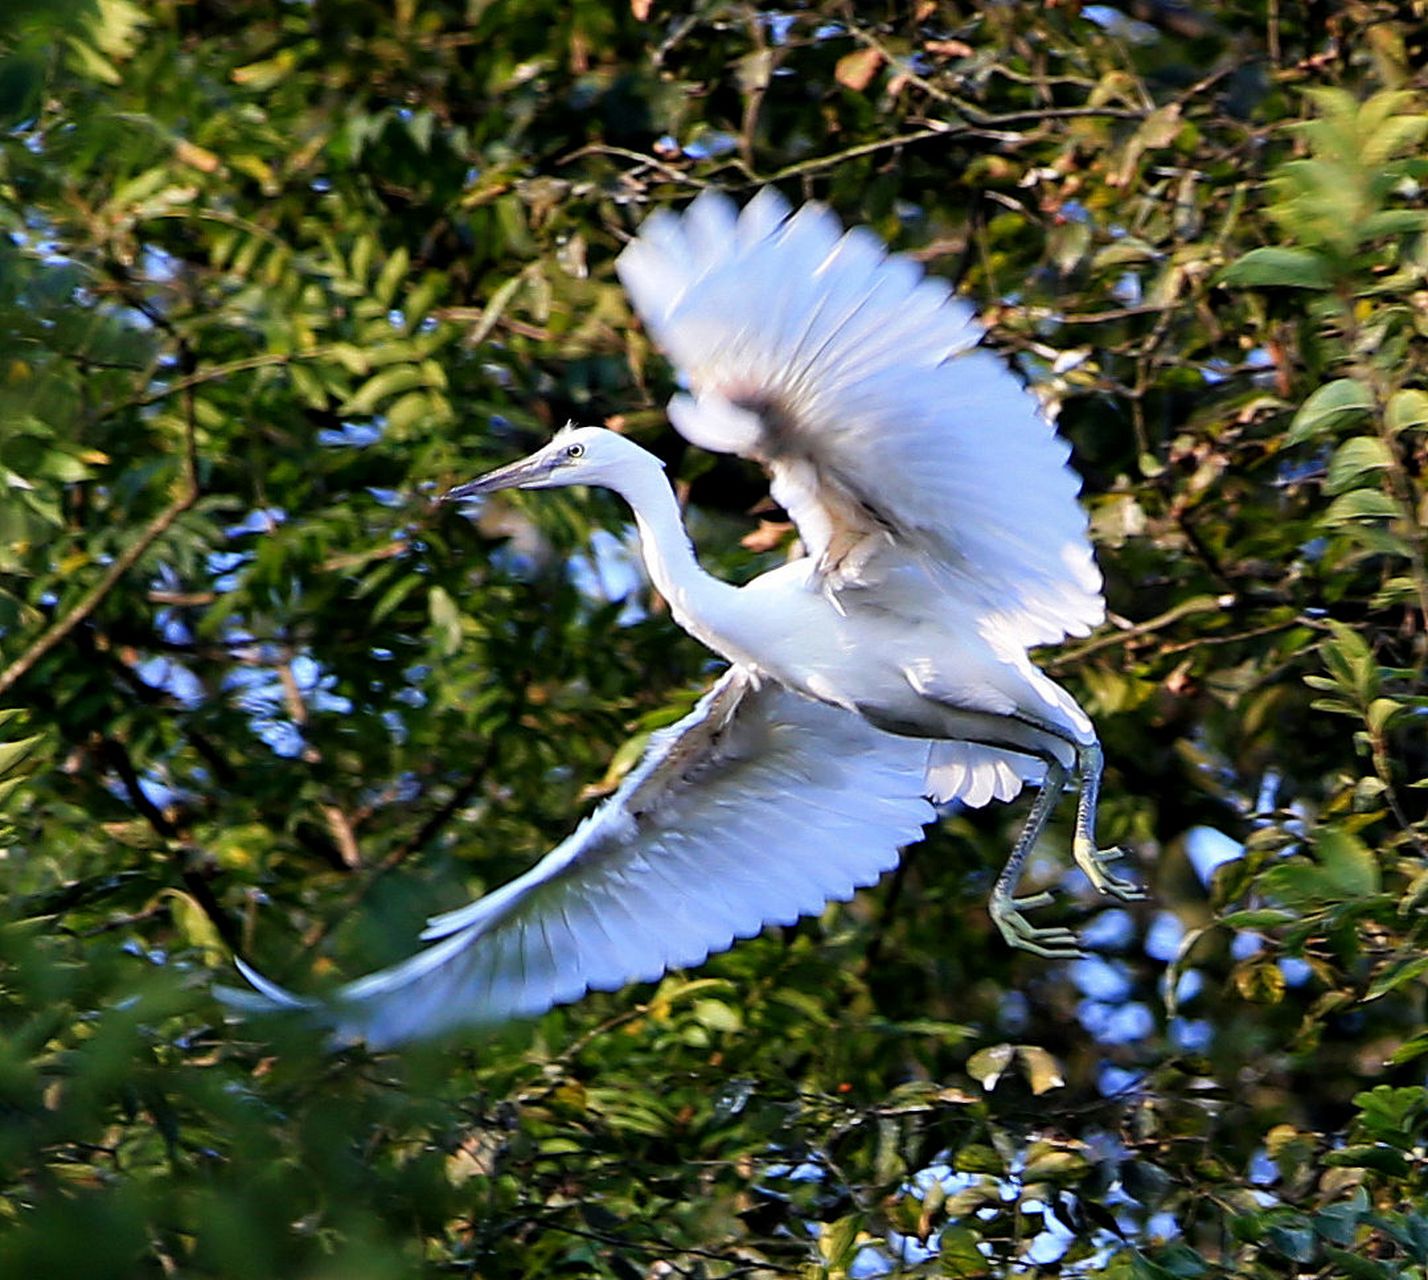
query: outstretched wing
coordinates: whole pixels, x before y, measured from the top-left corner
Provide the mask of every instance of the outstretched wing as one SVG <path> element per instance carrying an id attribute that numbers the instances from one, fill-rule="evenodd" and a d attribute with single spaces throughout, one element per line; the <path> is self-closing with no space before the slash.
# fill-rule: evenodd
<path id="1" fill-rule="evenodd" d="M 846 232 L 827 208 L 811 203 L 793 213 L 773 188 L 765 188 L 740 212 L 720 193 L 704 193 L 680 216 L 654 212 L 617 261 L 617 271 L 646 325 L 674 362 L 691 392 L 670 402 L 670 420 L 694 444 L 759 460 L 771 471 L 773 496 L 790 512 L 829 589 L 878 579 L 882 562 L 922 561 L 945 590 L 997 619 L 1004 633 L 1025 647 L 1086 633 L 1105 612 L 1068 453 L 1031 396 L 995 354 L 977 345 L 983 333 L 970 308 L 906 257 L 892 256 L 866 228 Z"/>
<path id="2" fill-rule="evenodd" d="M 401 964 L 349 983 L 323 1003 L 297 998 L 243 966 L 255 992 L 223 992 L 230 1004 L 252 1009 L 307 1008 L 346 1038 L 386 1046 L 464 1024 L 489 1024 L 538 1013 L 590 990 L 611 990 L 693 964 L 770 924 L 792 922 L 875 881 L 935 815 L 923 796 L 929 744 L 880 733 L 851 713 L 808 700 L 770 683 L 757 686 L 745 671 L 732 668 L 684 719 L 654 737 L 640 765 L 576 832 L 527 873 L 463 908 L 432 919 L 423 936 L 434 944 Z"/>

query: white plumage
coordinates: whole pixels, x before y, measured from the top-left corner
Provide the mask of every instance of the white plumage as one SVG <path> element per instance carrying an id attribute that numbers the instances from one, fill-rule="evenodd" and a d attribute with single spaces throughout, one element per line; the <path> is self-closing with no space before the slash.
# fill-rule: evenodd
<path id="1" fill-rule="evenodd" d="M 523 876 L 465 907 L 432 919 L 422 937 L 434 944 L 405 962 L 347 985 L 325 1006 L 295 998 L 244 967 L 258 993 L 228 992 L 229 1001 L 251 1008 L 281 1006 L 318 1008 L 340 1037 L 387 1045 L 463 1024 L 488 1024 L 539 1012 L 591 990 L 610 990 L 694 964 L 771 924 L 789 924 L 876 881 L 935 814 L 922 795 L 927 744 L 880 733 L 857 718 L 767 683 L 759 687 L 737 666 L 725 674 L 688 717 L 654 736 L 646 755 L 613 795 L 561 845 Z M 778 857 L 769 858 L 770 835 L 777 832 Z"/>
<path id="2" fill-rule="evenodd" d="M 492 1023 L 694 963 L 771 923 L 787 923 L 876 879 L 934 815 L 925 797 L 977 805 L 1013 798 L 1027 781 L 1042 788 L 991 898 L 992 915 L 1010 943 L 1047 955 L 1077 954 L 1070 930 L 1032 926 L 1021 911 L 1049 900 L 1011 896 L 1022 864 L 1073 771 L 1081 778 L 1072 855 L 1099 890 L 1129 899 L 1139 892 L 1109 871 L 1093 837 L 1101 755 L 1089 718 L 1027 658 L 1029 647 L 1087 633 L 1103 617 L 1103 601 L 1066 448 L 1004 364 L 978 344 L 982 333 L 969 307 L 862 229 L 843 234 L 831 212 L 815 204 L 791 213 L 779 194 L 766 188 L 739 213 L 724 196 L 704 194 L 681 215 L 652 214 L 616 267 L 645 324 L 679 369 L 687 391 L 670 402 L 670 421 L 697 446 L 757 459 L 769 470 L 773 495 L 794 517 L 806 554 L 738 589 L 702 572 L 658 460 L 627 439 L 600 428 L 566 429 L 538 453 L 452 491 L 458 500 L 507 488 L 599 483 L 632 505 L 650 574 L 678 622 L 734 665 L 688 717 L 653 739 L 640 765 L 574 834 L 524 876 L 462 909 L 433 919 L 423 937 L 433 944 L 406 962 L 344 986 L 323 1003 L 300 1000 L 243 966 L 256 991 L 226 995 L 244 1008 L 309 1007 L 344 1036 L 391 1044 L 460 1024 Z"/>
<path id="3" fill-rule="evenodd" d="M 771 471 L 773 495 L 794 517 L 808 553 L 834 573 L 850 551 L 837 537 L 876 536 L 879 516 L 894 528 L 899 559 L 921 551 L 949 598 L 975 603 L 1023 648 L 1085 634 L 1103 619 L 1104 607 L 1066 447 L 996 355 L 977 345 L 983 333 L 970 308 L 907 258 L 889 257 L 873 233 L 858 227 L 844 234 L 826 207 L 808 204 L 791 216 L 777 192 L 765 188 L 737 218 L 727 199 L 703 196 L 681 218 L 661 211 L 651 216 L 617 263 L 621 279 L 650 330 L 688 382 L 693 395 L 675 397 L 669 415 L 682 434 L 703 448 L 765 459 Z M 772 434 L 756 410 L 775 405 L 784 421 Z"/>

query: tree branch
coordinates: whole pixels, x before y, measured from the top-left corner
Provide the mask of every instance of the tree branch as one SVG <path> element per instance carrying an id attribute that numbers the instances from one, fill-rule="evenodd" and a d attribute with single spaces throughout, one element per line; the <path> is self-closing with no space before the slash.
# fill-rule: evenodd
<path id="1" fill-rule="evenodd" d="M 30 645 L 21 656 L 0 672 L 0 698 L 29 673 L 45 656 L 60 644 L 99 607 L 124 576 L 158 539 L 163 536 L 179 517 L 194 505 L 200 494 L 197 472 L 196 432 L 191 379 L 182 379 L 172 390 L 184 389 L 186 405 L 180 491 L 140 534 L 110 565 L 97 582 L 69 612 L 55 622 Z M 188 348 L 180 337 L 180 352 L 186 364 Z"/>
<path id="2" fill-rule="evenodd" d="M 1097 637 L 1074 649 L 1063 651 L 1052 661 L 1045 664 L 1045 669 L 1049 672 L 1070 668 L 1088 656 L 1104 649 L 1124 645 L 1139 637 L 1159 631 L 1184 618 L 1207 613 L 1218 613 L 1235 604 L 1234 597 L 1222 595 L 1217 597 L 1199 596 L 1186 600 L 1157 616 L 1140 623 L 1128 626 L 1117 632 Z"/>

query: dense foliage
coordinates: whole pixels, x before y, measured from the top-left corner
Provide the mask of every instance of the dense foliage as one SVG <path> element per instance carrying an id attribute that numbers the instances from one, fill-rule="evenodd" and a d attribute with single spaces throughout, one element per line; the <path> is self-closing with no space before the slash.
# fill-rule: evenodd
<path id="1" fill-rule="evenodd" d="M 1421 0 L 1310 4 L 709 4 L 527 0 L 9 0 L 0 10 L 0 966 L 0 1275 L 197 1277 L 1003 1275 L 1424 1277 L 1427 1265 L 1428 696 L 1428 49 Z M 714 184 L 744 197 L 763 183 L 824 200 L 957 283 L 1074 443 L 1113 616 L 1098 636 L 1043 657 L 1095 715 L 1110 759 L 1101 836 L 1127 845 L 1150 901 L 1108 906 L 1065 866 L 1066 814 L 1035 868 L 1096 945 L 1089 959 L 1056 963 L 1007 950 L 984 915 L 985 892 L 1026 804 L 949 816 L 876 891 L 656 985 L 593 997 L 534 1023 L 394 1054 L 329 1053 L 301 1026 L 226 1026 L 209 990 L 237 950 L 306 989 L 405 955 L 423 916 L 506 879 L 559 839 L 655 728 L 689 706 L 713 668 L 631 574 L 625 513 L 611 498 L 569 491 L 491 503 L 476 525 L 432 500 L 438 490 L 530 447 L 566 419 L 616 423 L 669 460 L 708 566 L 736 578 L 779 562 L 789 544 L 754 470 L 687 451 L 662 418 L 673 375 L 635 326 L 610 264 L 643 213 Z"/>

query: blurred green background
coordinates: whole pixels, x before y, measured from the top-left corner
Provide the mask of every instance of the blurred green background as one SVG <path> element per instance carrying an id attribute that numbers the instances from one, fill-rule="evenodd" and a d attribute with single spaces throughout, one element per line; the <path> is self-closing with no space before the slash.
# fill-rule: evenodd
<path id="1" fill-rule="evenodd" d="M 1421 2 L 747 4 L 517 0 L 8 0 L 0 17 L 0 1276 L 288 1278 L 1004 1275 L 1423 1277 L 1428 1260 L 1424 983 L 1428 425 L 1428 45 Z M 511 877 L 565 835 L 654 729 L 691 705 L 715 664 L 675 627 L 634 570 L 627 514 L 609 495 L 563 492 L 491 502 L 473 525 L 433 495 L 538 443 L 565 420 L 616 423 L 667 460 L 707 566 L 741 580 L 787 554 L 755 469 L 688 450 L 663 419 L 673 374 L 635 326 L 611 263 L 644 214 L 715 185 L 742 199 L 767 182 L 872 227 L 982 308 L 995 345 L 1045 399 L 1075 450 L 1113 617 L 1096 637 L 1041 656 L 1097 719 L 1109 759 L 1101 834 L 1130 848 L 1151 900 L 1108 906 L 1065 866 L 1066 813 L 1032 869 L 1096 943 L 1089 959 L 1052 963 L 1003 946 L 983 902 L 1027 803 L 950 816 L 874 891 L 654 985 L 593 997 L 534 1022 L 386 1055 L 331 1054 L 302 1026 L 226 1025 L 208 990 L 238 951 L 305 991 L 409 954 L 421 919 Z"/>

